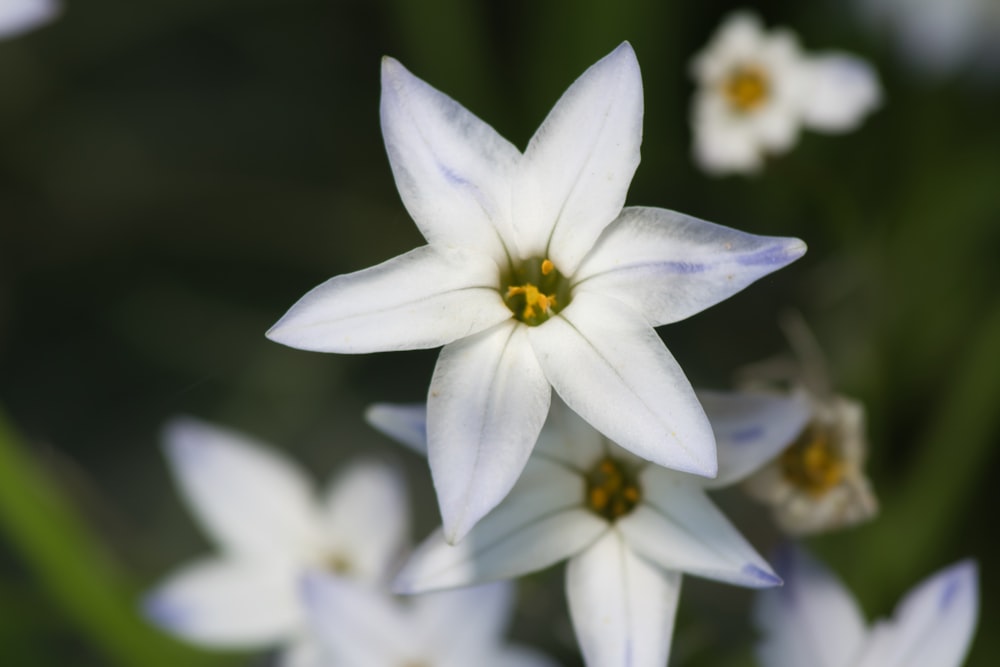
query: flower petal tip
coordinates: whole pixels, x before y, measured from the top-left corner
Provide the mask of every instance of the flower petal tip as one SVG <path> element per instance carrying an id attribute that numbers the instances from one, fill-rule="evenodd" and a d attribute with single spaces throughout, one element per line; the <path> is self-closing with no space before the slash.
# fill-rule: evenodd
<path id="1" fill-rule="evenodd" d="M 155 592 L 144 597 L 139 604 L 143 616 L 152 624 L 164 630 L 176 632 L 185 625 L 189 615 L 183 608 L 161 592 Z"/>
<path id="2" fill-rule="evenodd" d="M 963 593 L 978 590 L 978 565 L 975 560 L 967 559 L 956 564 L 947 571 L 947 578 L 942 587 L 938 600 L 938 608 L 943 613 L 947 613 L 957 599 L 961 598 Z"/>
<path id="3" fill-rule="evenodd" d="M 784 583 L 782 579 L 773 572 L 764 569 L 753 563 L 748 563 L 742 568 L 741 572 L 749 578 L 748 584 L 756 588 L 766 588 L 780 586 Z"/>

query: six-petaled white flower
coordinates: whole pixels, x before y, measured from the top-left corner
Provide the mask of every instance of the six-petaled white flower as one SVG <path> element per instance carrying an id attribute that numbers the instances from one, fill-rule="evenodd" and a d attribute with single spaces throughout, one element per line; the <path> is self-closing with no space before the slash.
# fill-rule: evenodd
<path id="1" fill-rule="evenodd" d="M 291 666 L 316 650 L 307 628 L 299 581 L 308 571 L 320 569 L 371 585 L 387 585 L 387 579 L 408 541 L 407 505 L 401 480 L 392 469 L 377 463 L 359 463 L 342 470 L 322 497 L 315 494 L 303 471 L 279 453 L 234 432 L 188 418 L 174 420 L 166 430 L 166 454 L 182 495 L 195 517 L 220 551 L 179 568 L 145 599 L 145 614 L 161 628 L 191 643 L 218 648 L 256 648 L 285 645 L 282 663 Z"/>
<path id="2" fill-rule="evenodd" d="M 891 620 L 881 620 L 868 629 L 858 604 L 835 576 L 801 550 L 789 548 L 778 558 L 777 567 L 785 582 L 784 587 L 759 593 L 755 610 L 756 623 L 764 636 L 756 650 L 761 667 L 801 667 L 806 664 L 827 667 L 960 667 L 969 648 L 978 616 L 978 570 L 974 561 L 964 561 L 938 572 L 909 592 L 897 606 Z"/>
<path id="3" fill-rule="evenodd" d="M 449 545 L 440 529 L 417 548 L 393 584 L 399 592 L 414 593 L 520 576 L 568 558 L 566 589 L 573 623 L 588 666 L 663 667 L 668 659 L 682 572 L 747 587 L 767 587 L 781 583 L 769 566 L 711 502 L 704 491 L 737 482 L 769 458 L 804 426 L 809 407 L 798 399 L 764 394 L 699 393 L 718 440 L 719 475 L 714 481 L 652 465 L 610 442 L 556 400 L 527 467 L 508 497 L 480 521 L 459 545 Z M 420 451 L 425 441 L 424 407 L 377 405 L 368 410 L 369 421 L 385 432 Z"/>
<path id="4" fill-rule="evenodd" d="M 555 663 L 540 653 L 526 647 L 505 643 L 503 634 L 513 611 L 513 586 L 506 582 L 459 590 L 434 593 L 411 598 L 401 598 L 346 580 L 315 573 L 306 577 L 304 594 L 310 621 L 317 644 L 310 655 L 302 654 L 292 667 L 554 667 Z"/>
<path id="5" fill-rule="evenodd" d="M 811 415 L 807 425 L 773 461 L 745 480 L 743 487 L 749 495 L 771 506 L 778 526 L 790 535 L 799 536 L 843 528 L 871 519 L 878 512 L 878 503 L 864 469 L 868 448 L 864 406 L 858 401 L 833 392 L 822 349 L 801 317 L 790 315 L 782 319 L 782 327 L 795 354 L 795 360 L 780 358 L 759 363 L 745 369 L 746 386 L 773 390 L 782 386 L 809 404 Z"/>
<path id="6" fill-rule="evenodd" d="M 627 42 L 586 71 L 560 99 L 522 153 L 474 115 L 388 58 L 383 60 L 381 118 L 388 155 L 400 196 L 428 244 L 371 268 L 333 278 L 308 293 L 267 333 L 271 339 L 298 348 L 346 354 L 443 346 L 428 393 L 428 457 L 448 540 L 457 541 L 508 493 L 522 471 L 547 414 L 553 388 L 568 405 L 602 433 L 636 455 L 661 465 L 711 477 L 717 469 L 712 431 L 688 381 L 652 327 L 685 319 L 804 254 L 805 245 L 797 239 L 754 236 L 659 208 L 622 207 L 639 157 L 643 103 L 639 66 Z"/>
<path id="7" fill-rule="evenodd" d="M 0 38 L 12 37 L 22 33 L 36 28 L 54 19 L 60 13 L 60 7 L 55 0 L 3 0 L 0 4 Z"/>
<path id="8" fill-rule="evenodd" d="M 705 171 L 715 174 L 753 172 L 760 168 L 766 155 L 785 152 L 793 146 L 802 126 L 825 132 L 844 132 L 854 129 L 866 115 L 880 104 L 881 91 L 877 76 L 869 65 L 856 57 L 841 53 L 803 55 L 794 34 L 780 28 L 767 33 L 756 15 L 740 11 L 727 18 L 704 50 L 696 55 L 692 63 L 692 74 L 698 86 L 691 106 L 695 159 Z"/>

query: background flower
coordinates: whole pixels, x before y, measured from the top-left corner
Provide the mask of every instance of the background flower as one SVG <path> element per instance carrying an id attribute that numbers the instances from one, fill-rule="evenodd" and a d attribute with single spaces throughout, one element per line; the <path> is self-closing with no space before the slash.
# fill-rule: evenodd
<path id="1" fill-rule="evenodd" d="M 254 648 L 288 645 L 282 664 L 294 665 L 298 653 L 311 650 L 313 640 L 306 631 L 305 606 L 298 589 L 305 573 L 318 569 L 371 586 L 384 585 L 407 540 L 408 514 L 401 482 L 390 468 L 372 463 L 356 464 L 340 472 L 322 499 L 315 496 L 300 467 L 278 453 L 243 436 L 188 418 L 173 421 L 166 430 L 166 452 L 179 488 L 191 510 L 216 545 L 218 553 L 178 568 L 145 600 L 145 612 L 151 621 L 184 640 L 216 648 Z"/>

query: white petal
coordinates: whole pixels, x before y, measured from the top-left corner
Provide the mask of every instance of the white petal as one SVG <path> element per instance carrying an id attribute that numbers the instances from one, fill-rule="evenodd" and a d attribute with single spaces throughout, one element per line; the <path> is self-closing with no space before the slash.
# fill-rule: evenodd
<path id="1" fill-rule="evenodd" d="M 796 439 L 805 427 L 813 413 L 810 402 L 804 394 L 781 395 L 745 392 L 720 392 L 699 390 L 697 394 L 711 423 L 716 437 L 719 471 L 717 478 L 704 481 L 706 488 L 719 488 L 733 484 L 752 474 L 775 457 Z"/>
<path id="2" fill-rule="evenodd" d="M 426 642 L 428 646 L 445 646 L 449 655 L 458 662 L 457 658 L 463 656 L 468 658 L 462 664 L 473 665 L 481 658 L 490 652 L 489 648 L 500 643 L 508 625 L 513 611 L 514 591 L 511 582 L 503 581 L 484 585 L 422 594 L 413 598 L 413 605 L 415 630 Z"/>
<path id="3" fill-rule="evenodd" d="M 476 522 L 503 499 L 517 480 L 537 439 L 548 410 L 551 391 L 525 335 L 525 327 L 512 320 L 485 332 L 448 345 L 441 352 L 431 383 L 428 402 L 428 457 L 447 537 L 453 542 L 460 540 Z"/>
<path id="4" fill-rule="evenodd" d="M 486 124 L 453 100 L 414 76 L 393 58 L 383 58 L 381 117 L 384 139 L 398 190 L 408 211 L 430 244 L 440 247 L 462 247 L 474 249 L 502 264 L 507 261 L 507 244 L 512 237 L 510 219 L 511 173 L 521 159 L 519 151 Z"/>
<path id="5" fill-rule="evenodd" d="M 410 646 L 413 642 L 413 633 L 401 608 L 389 594 L 354 581 L 326 575 L 320 572 L 312 572 L 302 581 L 302 593 L 311 627 L 329 655 L 329 665 L 383 665 L 402 664 L 408 655 Z"/>
<path id="6" fill-rule="evenodd" d="M 0 38 L 7 38 L 38 27 L 54 19 L 61 11 L 60 6 L 53 0 L 4 0 L 0 5 Z"/>
<path id="7" fill-rule="evenodd" d="M 277 661 L 278 667 L 329 667 L 330 663 L 328 656 L 320 641 L 312 636 L 306 636 L 298 639 L 282 651 Z"/>
<path id="8" fill-rule="evenodd" d="M 540 434 L 532 456 L 559 462 L 570 468 L 585 473 L 591 470 L 606 452 L 607 444 L 603 436 L 568 407 L 559 397 L 555 396 L 550 407 L 549 414 Z"/>
<path id="9" fill-rule="evenodd" d="M 174 573 L 143 601 L 145 616 L 162 629 L 191 643 L 220 648 L 259 648 L 290 639 L 298 629 L 302 619 L 301 609 L 297 594 L 294 570 L 256 561 L 228 559 L 209 559 L 187 565 Z"/>
<path id="10" fill-rule="evenodd" d="M 397 577 L 393 587 L 399 592 L 408 593 L 479 583 L 518 576 L 549 566 L 583 549 L 608 528 L 607 522 L 582 506 L 586 490 L 583 478 L 559 464 L 544 459 L 532 458 L 517 484 L 505 500 L 478 523 L 460 543 L 453 546 L 447 543 L 442 532 L 438 530 L 419 546 Z"/>
<path id="11" fill-rule="evenodd" d="M 455 250 L 437 250 L 429 246 L 423 246 L 370 268 L 332 278 L 308 292 L 266 333 L 269 339 L 295 348 L 324 352 L 359 353 L 436 347 L 483 330 L 512 316 L 498 293 L 498 269 L 494 262 L 485 257 Z"/>
<path id="12" fill-rule="evenodd" d="M 655 326 L 682 320 L 731 296 L 753 282 L 801 257 L 807 247 L 799 239 L 753 235 L 664 209 L 629 206 L 608 230 L 580 268 L 578 282 L 574 288 L 574 304 L 582 292 L 598 292 L 621 300 L 640 312 Z"/>
<path id="13" fill-rule="evenodd" d="M 390 567 L 396 564 L 409 542 L 409 505 L 404 482 L 398 471 L 384 464 L 368 462 L 355 464 L 345 469 L 332 481 L 325 500 L 328 557 L 342 559 L 348 576 L 371 582 L 384 582 Z"/>
<path id="14" fill-rule="evenodd" d="M 784 579 L 784 586 L 758 593 L 754 609 L 754 621 L 764 637 L 755 650 L 762 667 L 801 667 L 808 664 L 817 667 L 854 667 L 853 658 L 866 635 L 863 617 L 857 603 L 836 577 L 800 549 L 786 548 L 777 559 L 778 571 Z"/>
<path id="15" fill-rule="evenodd" d="M 638 164 L 642 130 L 643 96 L 639 66 L 631 46 L 626 42 L 587 70 L 562 96 L 529 143 L 515 184 L 513 220 L 522 257 L 548 257 L 564 275 L 572 275 L 577 265 L 604 229 L 621 211 L 631 179 Z"/>
<path id="16" fill-rule="evenodd" d="M 878 107 L 881 102 L 881 89 L 877 75 L 871 65 L 863 60 L 846 54 L 830 54 L 810 59 L 805 65 L 804 76 L 809 87 L 803 111 L 804 122 L 811 128 L 831 132 L 845 132 L 855 129 L 866 115 Z"/>
<path id="17" fill-rule="evenodd" d="M 958 667 L 963 663 L 971 642 L 978 616 L 978 571 L 974 561 L 963 561 L 934 575 L 908 594 L 897 607 L 892 620 L 878 623 L 862 652 L 856 667 Z"/>
<path id="18" fill-rule="evenodd" d="M 586 664 L 607 667 L 663 667 L 668 660 L 681 581 L 680 573 L 663 571 L 645 562 L 631 551 L 616 531 L 611 531 L 599 541 L 569 562 L 566 575 L 566 589 L 573 624 Z"/>
<path id="19" fill-rule="evenodd" d="M 426 456 L 427 450 L 427 433 L 426 429 L 427 413 L 426 403 L 412 404 L 399 404 L 377 403 L 368 407 L 365 412 L 365 419 L 376 429 L 419 454 Z"/>
<path id="20" fill-rule="evenodd" d="M 750 174 L 759 171 L 763 164 L 763 149 L 752 127 L 746 123 L 730 119 L 724 115 L 701 111 L 701 108 L 713 104 L 714 100 L 703 93 L 698 93 L 695 98 L 692 124 L 693 140 L 693 156 L 696 163 L 706 173 L 718 176 L 736 173 Z"/>
<path id="21" fill-rule="evenodd" d="M 654 463 L 705 476 L 714 476 L 716 472 L 715 447 L 711 427 L 683 372 L 649 324 L 631 308 L 618 301 L 590 292 L 578 294 L 566 309 L 540 326 L 529 328 L 529 337 L 548 380 L 565 403 L 613 442 Z"/>
<path id="22" fill-rule="evenodd" d="M 176 418 L 167 424 L 164 433 L 167 458 L 183 496 L 192 512 L 212 539 L 224 549 L 241 554 L 289 559 L 305 553 L 318 540 L 319 518 L 316 503 L 309 480 L 298 466 L 279 452 L 240 434 L 190 418 Z"/>
<path id="23" fill-rule="evenodd" d="M 755 588 L 773 586 L 781 583 L 769 565 L 707 497 L 694 478 L 649 465 L 640 474 L 642 501 L 632 512 L 617 521 L 618 529 L 634 551 L 665 569 L 674 570 L 737 585 Z"/>

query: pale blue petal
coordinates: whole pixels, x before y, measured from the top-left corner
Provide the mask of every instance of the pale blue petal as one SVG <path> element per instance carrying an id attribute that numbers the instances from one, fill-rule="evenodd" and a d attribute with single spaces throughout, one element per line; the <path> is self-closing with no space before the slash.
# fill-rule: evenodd
<path id="1" fill-rule="evenodd" d="M 836 577 L 801 549 L 786 547 L 776 558 L 777 571 L 784 579 L 784 586 L 758 593 L 754 609 L 755 622 L 763 637 L 755 649 L 761 667 L 801 667 L 808 664 L 817 667 L 855 667 L 853 659 L 863 642 L 866 631 L 861 611 L 857 603 Z"/>
<path id="2" fill-rule="evenodd" d="M 446 534 L 451 542 L 457 542 L 487 513 L 505 497 L 517 480 L 537 439 L 549 407 L 551 391 L 525 335 L 526 327 L 512 320 L 482 333 L 448 345 L 442 350 L 431 381 L 427 414 L 428 457 Z"/>
<path id="3" fill-rule="evenodd" d="M 36 28 L 47 23 L 57 17 L 61 11 L 60 5 L 54 0 L 4 0 L 0 5 L 0 37 L 5 39 Z"/>
<path id="4" fill-rule="evenodd" d="M 506 263 L 511 237 L 511 176 L 521 157 L 519 151 L 487 125 L 456 102 L 413 75 L 395 59 L 383 58 L 381 117 L 384 140 L 397 186 L 405 206 L 428 242 L 440 248 L 457 247 L 472 249 L 493 258 L 497 263 Z"/>
<path id="5" fill-rule="evenodd" d="M 773 459 L 795 440 L 812 417 L 812 407 L 807 397 L 800 393 L 781 395 L 757 392 L 720 392 L 699 390 L 697 394 L 711 423 L 716 437 L 719 471 L 715 479 L 705 479 L 704 486 L 708 488 L 720 488 L 739 482 Z"/>
<path id="6" fill-rule="evenodd" d="M 619 301 L 600 295 L 588 293 L 578 295 L 560 314 L 528 332 L 532 346 L 549 382 L 566 404 L 613 442 L 645 459 L 661 465 L 705 476 L 716 475 L 716 460 L 714 436 L 704 412 L 683 372 L 649 324 L 636 312 Z"/>
<path id="7" fill-rule="evenodd" d="M 515 182 L 513 220 L 522 257 L 549 257 L 564 275 L 570 276 L 606 226 L 614 220 L 622 209 L 630 182 L 638 164 L 642 130 L 643 96 L 639 66 L 631 46 L 626 42 L 587 70 L 562 96 L 531 140 L 524 154 L 523 165 Z"/>
<path id="8" fill-rule="evenodd" d="M 430 246 L 423 246 L 370 268 L 332 278 L 308 292 L 267 332 L 268 338 L 291 347 L 322 352 L 359 353 L 436 347 L 478 332 L 512 317 L 497 289 L 499 278 L 497 265 L 488 258 L 455 250 L 436 250 Z"/>
<path id="9" fill-rule="evenodd" d="M 812 129 L 830 132 L 846 132 L 855 129 L 867 115 L 880 105 L 882 97 L 881 87 L 877 74 L 872 66 L 864 60 L 845 53 L 828 53 L 810 57 L 804 66 L 805 84 L 809 86 L 809 95 L 804 98 L 803 123 Z"/>
<path id="10" fill-rule="evenodd" d="M 608 228 L 575 276 L 574 300 L 581 291 L 606 294 L 627 303 L 657 326 L 685 319 L 731 296 L 762 277 L 790 263 L 804 254 L 807 246 L 798 239 L 752 235 L 661 208 L 630 207 Z"/>
<path id="11" fill-rule="evenodd" d="M 979 599 L 978 567 L 974 561 L 966 560 L 939 572 L 920 584 L 903 599 L 897 607 L 891 620 L 878 623 L 862 650 L 855 667 L 959 667 L 963 664 L 971 643 L 978 617 Z"/>
<path id="12" fill-rule="evenodd" d="M 571 559 L 566 571 L 566 589 L 572 621 L 586 664 L 604 667 L 663 667 L 668 661 L 681 582 L 681 573 L 663 571 L 646 562 L 631 551 L 617 531 L 612 530 L 581 554 Z"/>
<path id="13" fill-rule="evenodd" d="M 427 413 L 426 403 L 412 404 L 399 404 L 377 403 L 368 407 L 365 412 L 365 417 L 369 424 L 387 436 L 408 447 L 416 453 L 426 456 L 427 450 L 427 433 L 426 429 Z"/>
<path id="14" fill-rule="evenodd" d="M 774 586 L 781 583 L 769 565 L 715 506 L 692 477 L 654 466 L 649 466 L 640 473 L 639 479 L 642 501 L 631 513 L 618 520 L 617 526 L 631 549 L 662 568 L 679 571 L 732 584 L 754 588 Z"/>

